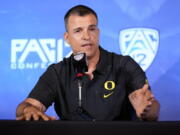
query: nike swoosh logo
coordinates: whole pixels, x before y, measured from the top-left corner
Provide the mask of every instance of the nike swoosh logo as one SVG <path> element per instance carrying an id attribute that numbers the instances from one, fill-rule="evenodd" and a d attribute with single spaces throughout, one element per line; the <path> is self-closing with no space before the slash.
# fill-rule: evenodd
<path id="1" fill-rule="evenodd" d="M 104 94 L 103 97 L 103 98 L 107 98 L 113 94 L 115 92 L 112 92 L 108 94 Z"/>

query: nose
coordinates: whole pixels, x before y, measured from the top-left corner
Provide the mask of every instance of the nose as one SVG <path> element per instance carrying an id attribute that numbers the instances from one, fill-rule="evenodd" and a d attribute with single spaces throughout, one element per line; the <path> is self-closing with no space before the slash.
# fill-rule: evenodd
<path id="1" fill-rule="evenodd" d="M 88 31 L 84 31 L 82 37 L 83 40 L 90 40 L 90 33 Z"/>

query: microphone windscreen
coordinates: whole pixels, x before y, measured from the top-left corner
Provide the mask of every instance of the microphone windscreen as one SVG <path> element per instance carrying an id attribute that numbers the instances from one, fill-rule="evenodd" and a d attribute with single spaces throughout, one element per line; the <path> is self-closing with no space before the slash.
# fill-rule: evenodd
<path id="1" fill-rule="evenodd" d="M 78 54 L 73 54 L 73 61 L 74 69 L 76 74 L 79 73 L 83 73 L 88 71 L 87 62 L 87 58 L 85 53 L 76 53 Z"/>

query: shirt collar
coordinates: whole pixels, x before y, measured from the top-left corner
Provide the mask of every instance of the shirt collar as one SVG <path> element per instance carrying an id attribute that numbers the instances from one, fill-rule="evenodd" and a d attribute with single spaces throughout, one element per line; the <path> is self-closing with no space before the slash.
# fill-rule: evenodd
<path id="1" fill-rule="evenodd" d="M 100 46 L 99 45 L 100 52 L 100 56 L 98 64 L 97 64 L 95 72 L 102 74 L 106 73 L 107 69 L 109 69 L 110 58 L 109 55 L 110 57 L 109 53 Z M 107 66 L 108 66 L 108 68 L 104 68 Z"/>
<path id="2" fill-rule="evenodd" d="M 99 62 L 97 63 L 96 68 L 94 72 L 96 72 L 100 74 L 106 74 L 108 69 L 110 68 L 110 64 L 109 66 L 110 60 L 110 56 L 108 52 L 109 51 L 107 51 L 100 46 L 99 47 L 100 53 Z M 70 56 L 71 62 L 72 63 L 73 56 L 73 55 Z M 71 69 L 75 70 L 74 69 L 73 64 L 72 64 L 71 65 Z M 75 72 L 73 72 L 73 73 L 75 77 Z M 108 66 L 107 68 L 105 67 Z"/>

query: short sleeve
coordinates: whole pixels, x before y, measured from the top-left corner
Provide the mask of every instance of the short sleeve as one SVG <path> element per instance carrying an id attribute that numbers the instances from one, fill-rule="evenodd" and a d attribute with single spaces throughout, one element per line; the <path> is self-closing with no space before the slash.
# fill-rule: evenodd
<path id="1" fill-rule="evenodd" d="M 126 61 L 124 66 L 126 74 L 127 74 L 126 78 L 127 82 L 125 83 L 127 83 L 128 91 L 129 94 L 135 90 L 139 89 L 143 87 L 146 82 L 147 84 L 147 78 L 145 73 L 139 65 L 129 56 L 125 56 Z"/>
<path id="2" fill-rule="evenodd" d="M 29 92 L 28 98 L 33 98 L 39 101 L 47 108 L 54 102 L 56 94 L 56 90 L 58 86 L 57 84 L 58 84 L 57 72 L 56 71 L 53 64 L 48 67 L 48 68 L 42 75 L 39 79 L 35 86 L 30 93 Z"/>

